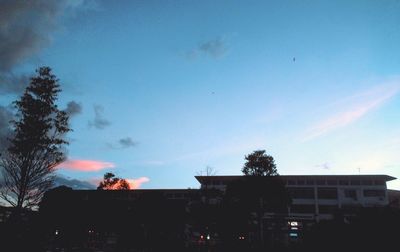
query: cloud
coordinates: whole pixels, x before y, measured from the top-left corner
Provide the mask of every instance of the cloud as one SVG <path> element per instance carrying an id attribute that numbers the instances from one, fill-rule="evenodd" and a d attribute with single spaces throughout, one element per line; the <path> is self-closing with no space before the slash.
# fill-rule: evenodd
<path id="1" fill-rule="evenodd" d="M 96 186 L 89 182 L 76 179 L 72 179 L 66 178 L 60 175 L 57 175 L 55 178 L 54 183 L 54 187 L 63 186 L 67 186 L 72 188 L 76 190 L 89 190 L 96 189 Z"/>
<path id="2" fill-rule="evenodd" d="M 216 39 L 209 40 L 201 43 L 195 48 L 187 52 L 186 53 L 186 58 L 189 59 L 194 59 L 201 55 L 209 56 L 209 57 L 217 59 L 222 57 L 227 53 L 228 49 L 228 48 L 225 41 L 221 38 L 214 38 Z"/>
<path id="3" fill-rule="evenodd" d="M 44 48 L 51 44 L 51 35 L 58 27 L 58 21 L 62 15 L 63 17 L 67 10 L 74 11 L 84 9 L 89 9 L 85 6 L 89 6 L 92 1 L 82 0 L 78 1 L 74 0 L 59 0 L 55 1 L 41 0 L 20 1 L 14 0 L 2 0 L 0 11 L 0 93 L 21 93 L 27 85 L 27 78 L 23 75 L 19 76 L 14 73 L 16 67 L 30 58 L 38 54 Z"/>
<path id="4" fill-rule="evenodd" d="M 131 147 L 136 145 L 137 143 L 133 141 L 130 137 L 125 137 L 127 138 L 123 138 L 119 140 L 119 144 L 120 143 L 122 147 L 126 148 Z"/>
<path id="5" fill-rule="evenodd" d="M 114 168 L 115 166 L 116 165 L 110 162 L 106 162 L 94 160 L 68 160 L 58 165 L 58 168 L 78 171 L 91 172 L 98 171 L 109 168 Z"/>
<path id="6" fill-rule="evenodd" d="M 22 94 L 28 85 L 30 81 L 29 77 L 26 75 L 17 75 L 10 73 L 5 73 L 0 70 L 0 94 Z"/>
<path id="7" fill-rule="evenodd" d="M 326 162 L 321 164 L 315 165 L 315 167 L 322 168 L 328 170 L 332 167 L 331 166 L 329 163 Z"/>
<path id="8" fill-rule="evenodd" d="M 133 179 L 126 179 L 129 184 L 131 189 L 139 189 L 143 183 L 146 183 L 150 181 L 151 180 L 147 177 L 139 177 L 141 178 Z"/>
<path id="9" fill-rule="evenodd" d="M 115 144 L 107 143 L 107 146 L 112 149 L 124 149 L 136 146 L 138 144 L 137 142 L 132 140 L 132 138 L 128 137 L 123 138 L 119 139 L 117 143 Z"/>
<path id="10" fill-rule="evenodd" d="M 227 47 L 224 41 L 220 38 L 216 38 L 216 39 L 204 42 L 199 45 L 198 50 L 214 58 L 218 58 L 223 56 L 227 51 Z"/>
<path id="11" fill-rule="evenodd" d="M 400 90 L 400 85 L 396 83 L 395 85 L 384 85 L 377 87 L 373 88 L 372 90 L 351 96 L 354 100 L 362 100 L 357 102 L 353 101 L 351 105 L 344 111 L 336 114 L 325 119 L 317 123 L 310 128 L 304 136 L 303 140 L 306 141 L 313 139 L 328 133 L 339 128 L 341 128 L 351 124 L 355 122 L 375 109 L 379 108 L 384 102 L 388 100 L 397 94 Z M 349 98 L 344 98 L 347 100 Z"/>
<path id="12" fill-rule="evenodd" d="M 95 117 L 93 121 L 89 121 L 89 127 L 94 127 L 97 129 L 103 129 L 106 127 L 111 125 L 111 122 L 104 118 L 103 116 L 104 108 L 100 105 L 94 105 Z"/>
<path id="13" fill-rule="evenodd" d="M 128 183 L 130 187 L 130 189 L 139 189 L 142 185 L 143 184 L 148 182 L 151 180 L 147 177 L 140 177 L 136 179 L 135 178 L 129 179 L 131 178 L 125 179 Z M 103 179 L 101 178 L 94 178 L 89 180 L 91 184 L 96 186 L 97 187 Z"/>
<path id="14" fill-rule="evenodd" d="M 67 108 L 65 110 L 66 113 L 71 117 L 81 113 L 82 112 L 82 108 L 81 104 L 78 103 L 74 101 L 70 101 L 67 105 Z"/>
<path id="15" fill-rule="evenodd" d="M 7 138 L 11 137 L 12 133 L 11 126 L 9 122 L 13 119 L 13 115 L 9 107 L 0 106 L 0 152 L 7 148 L 8 146 L 7 141 L 8 143 Z"/>

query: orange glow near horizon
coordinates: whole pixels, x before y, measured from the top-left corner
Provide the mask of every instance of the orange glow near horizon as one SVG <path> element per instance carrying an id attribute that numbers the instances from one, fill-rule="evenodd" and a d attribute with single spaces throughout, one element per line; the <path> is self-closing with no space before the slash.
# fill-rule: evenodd
<path id="1" fill-rule="evenodd" d="M 150 181 L 151 180 L 147 177 L 140 177 L 136 179 L 125 179 L 128 183 L 131 190 L 138 189 L 140 188 L 142 184 Z M 90 182 L 90 183 L 96 186 L 100 185 L 98 184 L 103 180 L 100 178 L 94 178 L 88 181 Z M 119 185 L 117 184 L 112 187 L 114 188 L 108 188 L 108 190 L 115 190 L 117 189 Z"/>
<path id="2" fill-rule="evenodd" d="M 130 187 L 130 189 L 139 189 L 143 183 L 149 182 L 151 180 L 147 177 L 141 177 L 137 179 L 126 179 L 126 180 L 128 183 Z"/>
<path id="3" fill-rule="evenodd" d="M 81 171 L 90 172 L 97 171 L 108 168 L 114 168 L 115 166 L 113 163 L 93 160 L 68 160 L 58 165 L 58 168 L 66 169 L 70 170 Z"/>

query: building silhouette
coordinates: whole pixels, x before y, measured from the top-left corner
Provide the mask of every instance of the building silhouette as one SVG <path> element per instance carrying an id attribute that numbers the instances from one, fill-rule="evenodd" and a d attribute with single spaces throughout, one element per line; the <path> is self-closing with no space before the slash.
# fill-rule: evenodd
<path id="1" fill-rule="evenodd" d="M 41 203 L 40 212 L 48 242 L 48 250 L 59 248 L 82 248 L 106 251 L 160 251 L 165 249 L 202 251 L 249 250 L 264 247 L 288 247 L 303 241 L 304 235 L 320 222 L 339 220 L 344 223 L 350 223 L 366 209 L 383 209 L 389 206 L 390 201 L 386 183 L 396 178 L 386 175 L 293 175 L 287 176 L 251 178 L 248 176 L 195 176 L 200 184 L 200 189 L 149 189 L 127 190 L 73 190 L 67 187 L 59 187 L 47 192 Z M 286 195 L 282 193 L 287 193 L 289 201 L 281 200 Z M 282 184 L 283 192 L 276 189 Z"/>

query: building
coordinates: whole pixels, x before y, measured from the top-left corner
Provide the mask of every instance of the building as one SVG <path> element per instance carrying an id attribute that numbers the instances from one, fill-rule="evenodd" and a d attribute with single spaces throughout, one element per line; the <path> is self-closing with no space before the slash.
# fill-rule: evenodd
<path id="1" fill-rule="evenodd" d="M 351 213 L 355 209 L 369 207 L 380 207 L 389 205 L 388 191 L 385 183 L 397 178 L 385 175 L 284 175 L 280 177 L 283 181 L 292 199 L 292 204 L 289 210 L 289 216 L 304 219 L 312 219 L 318 221 L 321 219 L 331 219 L 336 212 L 340 210 Z M 201 185 L 201 189 L 217 189 L 222 191 L 226 190 L 227 185 L 233 181 L 246 178 L 242 176 L 195 176 Z"/>
<path id="2" fill-rule="evenodd" d="M 368 208 L 373 209 L 389 206 L 389 195 L 386 183 L 396 178 L 384 175 L 285 175 L 277 177 L 291 197 L 291 204 L 285 206 L 285 211 L 275 212 L 261 208 L 249 214 L 256 217 L 240 223 L 231 210 L 237 206 L 226 204 L 228 187 L 236 181 L 247 180 L 246 176 L 195 176 L 200 184 L 200 189 L 147 189 L 114 191 L 100 190 L 75 190 L 65 187 L 56 188 L 46 194 L 41 204 L 40 211 L 47 225 L 48 235 L 53 237 L 51 246 L 60 247 L 70 246 L 96 248 L 106 251 L 113 251 L 117 245 L 140 250 L 151 247 L 154 251 L 166 247 L 176 250 L 191 248 L 198 246 L 212 246 L 217 247 L 224 243 L 245 248 L 257 243 L 270 244 L 288 244 L 301 241 L 303 232 L 316 223 L 340 216 L 347 220 L 357 215 L 359 210 Z M 269 183 L 270 177 L 261 177 L 262 183 Z"/>

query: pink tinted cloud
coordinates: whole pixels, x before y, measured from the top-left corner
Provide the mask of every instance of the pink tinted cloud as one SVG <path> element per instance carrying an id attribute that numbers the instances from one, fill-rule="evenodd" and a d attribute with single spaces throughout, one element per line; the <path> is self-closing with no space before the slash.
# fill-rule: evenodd
<path id="1" fill-rule="evenodd" d="M 67 170 L 83 171 L 87 172 L 98 171 L 108 168 L 114 168 L 115 166 L 116 165 L 110 162 L 106 162 L 94 160 L 68 160 L 58 165 L 58 168 L 69 169 Z"/>
<path id="2" fill-rule="evenodd" d="M 141 178 L 133 179 L 126 179 L 129 184 L 131 190 L 132 189 L 139 189 L 143 183 L 149 182 L 151 180 L 147 177 L 139 177 Z"/>
<path id="3" fill-rule="evenodd" d="M 381 90 L 376 94 L 368 91 L 369 95 L 363 94 L 365 101 L 352 106 L 343 112 L 339 113 L 321 121 L 309 129 L 304 138 L 302 139 L 305 141 L 318 137 L 338 128 L 344 127 L 356 121 L 366 115 L 366 114 L 382 105 L 383 103 L 398 93 L 400 86 L 396 84 L 396 86 Z"/>

